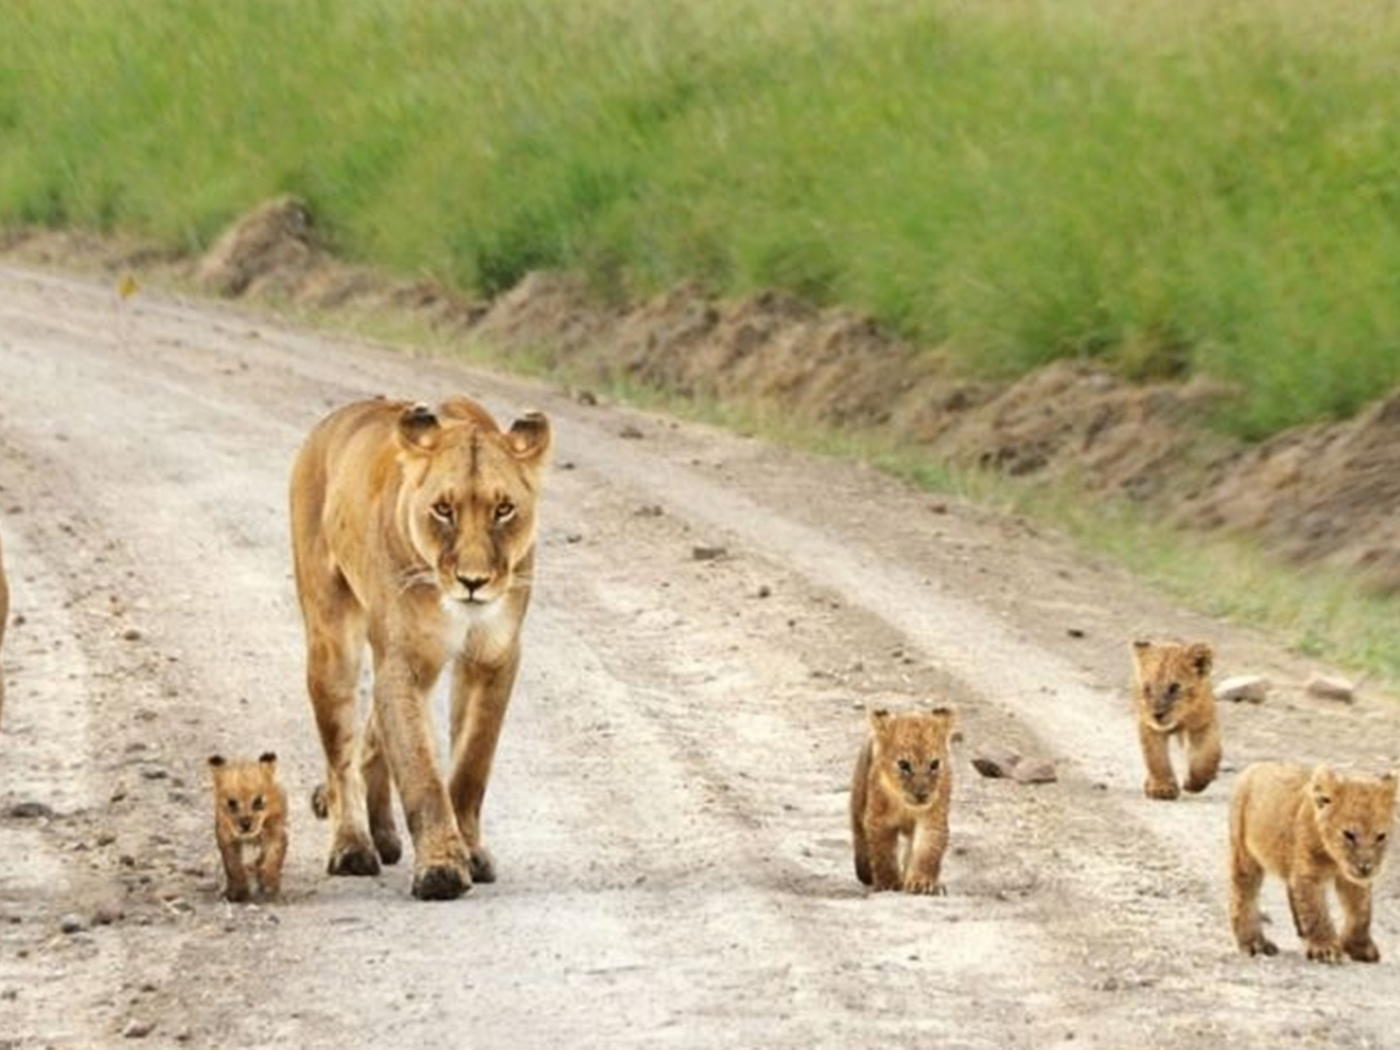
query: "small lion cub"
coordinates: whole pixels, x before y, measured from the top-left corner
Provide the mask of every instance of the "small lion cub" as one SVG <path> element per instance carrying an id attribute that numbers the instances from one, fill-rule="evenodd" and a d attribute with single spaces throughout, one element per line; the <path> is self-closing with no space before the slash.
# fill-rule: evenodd
<path id="1" fill-rule="evenodd" d="M 234 902 L 249 901 L 254 881 L 265 899 L 275 899 L 280 893 L 282 869 L 287 847 L 287 801 L 285 791 L 276 778 L 276 754 L 266 751 L 257 762 L 227 760 L 217 753 L 208 759 L 212 774 L 215 806 L 215 832 L 226 875 L 225 899 Z"/>
<path id="2" fill-rule="evenodd" d="M 1381 870 L 1396 806 L 1397 782 L 1394 772 L 1380 777 L 1341 777 L 1325 764 L 1314 769 L 1284 762 L 1259 762 L 1246 767 L 1234 788 L 1230 812 L 1231 868 L 1230 914 L 1233 932 L 1241 950 L 1250 955 L 1276 955 L 1277 947 L 1263 933 L 1258 893 L 1266 871 L 1284 879 L 1296 929 L 1309 959 L 1339 963 L 1344 955 L 1361 962 L 1377 962 L 1381 955 L 1370 935 L 1372 884 Z M 1335 931 L 1325 897 L 1327 885 L 1333 884 L 1346 919 L 1340 937 Z"/>
<path id="3" fill-rule="evenodd" d="M 1180 795 L 1169 752 L 1169 740 L 1175 735 L 1185 740 L 1188 774 L 1183 786 L 1187 792 L 1196 793 L 1205 789 L 1217 775 L 1222 755 L 1221 735 L 1210 676 L 1213 662 L 1212 648 L 1204 643 L 1183 644 L 1134 641 L 1133 650 L 1139 737 L 1147 774 L 1144 790 L 1148 798 L 1170 800 Z"/>
<path id="4" fill-rule="evenodd" d="M 940 868 L 948 840 L 948 814 L 951 790 L 950 738 L 954 720 L 954 712 L 943 706 L 930 711 L 895 714 L 885 710 L 873 710 L 869 717 L 869 735 L 859 755 L 853 774 L 851 808 L 855 868 L 858 880 L 878 891 L 902 889 L 906 893 L 941 894 Z"/>

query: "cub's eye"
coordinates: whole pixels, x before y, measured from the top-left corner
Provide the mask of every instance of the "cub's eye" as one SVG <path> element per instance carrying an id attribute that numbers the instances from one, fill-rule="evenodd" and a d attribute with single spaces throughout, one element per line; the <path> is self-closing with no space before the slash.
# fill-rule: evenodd
<path id="1" fill-rule="evenodd" d="M 252 807 L 253 811 L 258 812 L 262 811 L 265 807 L 265 801 L 262 795 L 257 795 L 252 802 Z"/>
<path id="2" fill-rule="evenodd" d="M 1178 698 L 1181 691 L 1181 687 L 1179 683 L 1173 682 L 1168 687 L 1166 691 L 1166 697 L 1170 700 L 1174 700 Z"/>
<path id="3" fill-rule="evenodd" d="M 941 760 L 936 758 L 929 761 L 928 770 L 935 773 L 938 772 L 941 767 Z"/>
<path id="4" fill-rule="evenodd" d="M 900 759 L 897 763 L 897 768 L 901 775 L 906 776 L 912 775 L 913 771 L 912 764 L 906 759 Z"/>
<path id="5" fill-rule="evenodd" d="M 225 803 L 226 807 L 230 812 L 235 813 L 238 811 L 238 801 L 233 798 L 228 798 Z"/>
<path id="6" fill-rule="evenodd" d="M 497 523 L 503 523 L 512 519 L 516 513 L 516 507 L 511 501 L 504 499 L 497 506 L 495 510 L 495 519 Z"/>
<path id="7" fill-rule="evenodd" d="M 1376 836 L 1376 842 L 1378 845 L 1384 843 L 1387 838 L 1387 833 L 1383 832 L 1378 832 Z"/>
<path id="8" fill-rule="evenodd" d="M 1357 833 L 1351 829 L 1347 829 L 1343 831 L 1343 836 L 1347 843 L 1356 846 L 1358 839 Z"/>
<path id="9" fill-rule="evenodd" d="M 434 503 L 431 508 L 431 512 L 434 518 L 446 524 L 450 524 L 454 521 L 455 515 L 455 509 L 452 503 L 445 498 Z"/>

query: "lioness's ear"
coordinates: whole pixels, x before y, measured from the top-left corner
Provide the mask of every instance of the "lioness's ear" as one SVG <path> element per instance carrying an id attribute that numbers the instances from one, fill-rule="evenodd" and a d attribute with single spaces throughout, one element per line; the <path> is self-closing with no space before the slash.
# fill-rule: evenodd
<path id="1" fill-rule="evenodd" d="M 1188 654 L 1197 673 L 1203 677 L 1209 674 L 1213 665 L 1213 651 L 1210 645 L 1203 643 L 1196 643 L 1189 647 Z"/>
<path id="2" fill-rule="evenodd" d="M 507 435 L 510 447 L 517 457 L 523 459 L 539 460 L 547 455 L 552 443 L 552 432 L 547 417 L 539 411 L 529 411 L 513 422 Z"/>
<path id="3" fill-rule="evenodd" d="M 225 763 L 224 757 L 220 754 L 215 753 L 208 758 L 208 763 L 211 767 L 216 768 L 222 767 Z"/>
<path id="4" fill-rule="evenodd" d="M 272 750 L 261 754 L 258 761 L 262 764 L 271 765 L 275 765 L 277 761 L 277 755 Z"/>
<path id="5" fill-rule="evenodd" d="M 438 417 L 428 405 L 419 403 L 404 410 L 399 419 L 398 434 L 401 442 L 407 447 L 422 450 L 430 450 L 435 447 L 441 431 Z"/>
<path id="6" fill-rule="evenodd" d="M 1309 783 L 1309 792 L 1315 806 L 1319 809 L 1325 808 L 1330 804 L 1338 786 L 1337 776 L 1330 766 L 1321 765 L 1314 770 Z"/>

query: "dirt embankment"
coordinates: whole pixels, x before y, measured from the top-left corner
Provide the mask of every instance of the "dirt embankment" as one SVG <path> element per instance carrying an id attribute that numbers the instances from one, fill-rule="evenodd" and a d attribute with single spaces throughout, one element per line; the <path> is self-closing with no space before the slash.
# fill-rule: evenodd
<path id="1" fill-rule="evenodd" d="M 618 307 L 604 305 L 573 275 L 534 273 L 491 303 L 474 301 L 428 281 L 400 282 L 340 261 L 325 249 L 307 206 L 291 197 L 266 203 L 236 222 L 201 259 L 170 258 L 135 246 L 71 235 L 17 234 L 3 246 L 34 261 L 73 264 L 74 258 L 191 281 L 217 295 L 289 301 L 318 309 L 403 309 L 465 338 L 538 353 L 586 383 L 625 379 L 687 396 L 736 403 L 782 419 L 860 429 L 884 428 L 955 463 L 1027 478 L 1072 477 L 1089 490 L 1130 498 L 1192 528 L 1252 532 L 1283 557 L 1355 568 L 1380 591 L 1400 591 L 1400 389 L 1351 422 L 1293 429 L 1255 447 L 1231 441 L 1207 426 L 1208 413 L 1228 408 L 1231 390 L 1205 382 L 1134 385 L 1086 362 L 1059 362 L 1008 384 L 959 377 L 942 358 L 896 339 L 867 317 L 840 310 L 819 310 L 784 293 L 768 292 L 726 302 L 686 285 L 641 302 Z"/>

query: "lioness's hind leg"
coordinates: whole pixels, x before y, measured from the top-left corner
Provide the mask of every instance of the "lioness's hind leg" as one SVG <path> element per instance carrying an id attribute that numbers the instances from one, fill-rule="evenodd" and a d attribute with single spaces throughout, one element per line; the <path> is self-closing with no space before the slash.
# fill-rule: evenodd
<path id="1" fill-rule="evenodd" d="M 356 693 L 365 638 L 364 620 L 342 580 L 337 584 L 344 593 L 319 603 L 302 598 L 306 611 L 308 656 L 307 683 L 327 764 L 327 779 L 324 797 L 332 827 L 327 871 L 333 875 L 373 875 L 379 872 L 379 862 L 369 830 L 365 784 L 356 758 Z M 328 622 L 327 609 L 338 615 L 338 622 Z"/>
<path id="2" fill-rule="evenodd" d="M 391 774 L 380 733 L 377 716 L 371 711 L 362 738 L 361 769 L 365 784 L 369 828 L 377 852 L 383 864 L 395 865 L 402 857 L 402 844 L 397 830 L 393 804 L 393 788 Z"/>

